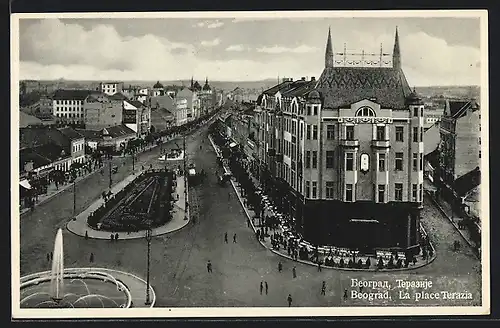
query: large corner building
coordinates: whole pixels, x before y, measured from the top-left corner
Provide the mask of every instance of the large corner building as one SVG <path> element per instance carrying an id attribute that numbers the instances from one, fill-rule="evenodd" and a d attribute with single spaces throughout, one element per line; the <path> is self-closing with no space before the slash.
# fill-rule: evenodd
<path id="1" fill-rule="evenodd" d="M 388 248 L 406 250 L 416 248 L 419 242 L 419 219 L 423 196 L 423 119 L 424 104 L 415 92 L 411 90 L 401 66 L 402 61 L 397 29 L 392 59 L 389 54 L 389 65 L 375 67 L 339 65 L 334 55 L 330 30 L 327 40 L 324 69 L 319 79 L 284 80 L 279 84 L 263 92 L 257 101 L 256 118 L 259 129 L 258 138 L 260 177 L 261 183 L 278 203 L 284 212 L 294 219 L 296 231 L 313 244 L 328 245 L 358 249 L 365 252 Z"/>

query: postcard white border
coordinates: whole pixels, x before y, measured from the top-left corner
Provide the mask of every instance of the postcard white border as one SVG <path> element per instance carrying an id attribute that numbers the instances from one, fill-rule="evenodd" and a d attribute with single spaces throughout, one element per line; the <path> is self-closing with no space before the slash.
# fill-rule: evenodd
<path id="1" fill-rule="evenodd" d="M 59 309 L 55 310 L 31 309 L 20 309 L 19 303 L 20 297 L 20 251 L 19 247 L 11 247 L 12 262 L 11 266 L 12 288 L 12 319 L 83 318 L 141 318 L 204 317 L 284 317 L 326 316 L 331 317 L 353 316 L 357 317 L 374 316 L 471 315 L 490 314 L 490 243 L 489 192 L 489 129 L 488 50 L 488 12 L 484 10 L 400 10 L 396 11 L 293 11 L 265 12 L 261 11 L 235 12 L 179 12 L 123 13 L 23 13 L 11 15 L 11 171 L 11 207 L 12 211 L 11 224 L 11 245 L 19 245 L 20 237 L 20 218 L 18 210 L 19 184 L 18 185 L 19 169 L 18 159 L 19 145 L 19 19 L 64 18 L 177 18 L 238 19 L 252 20 L 269 19 L 341 18 L 346 17 L 365 18 L 372 17 L 387 18 L 410 17 L 439 17 L 480 18 L 481 32 L 481 150 L 483 155 L 481 159 L 482 177 L 481 181 L 482 255 L 481 259 L 482 269 L 482 305 L 473 307 L 410 306 L 388 307 L 338 307 L 334 308 L 304 307 L 283 308 L 279 307 L 259 308 L 246 307 L 242 308 L 221 307 L 209 308 L 161 308 L 143 309 L 139 308 L 121 309 Z"/>

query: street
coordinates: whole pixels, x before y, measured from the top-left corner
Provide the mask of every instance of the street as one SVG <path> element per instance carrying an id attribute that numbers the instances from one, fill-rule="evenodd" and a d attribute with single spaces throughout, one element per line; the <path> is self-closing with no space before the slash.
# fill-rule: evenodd
<path id="1" fill-rule="evenodd" d="M 433 263 L 414 271 L 405 271 L 389 273 L 355 272 L 326 269 L 319 273 L 315 267 L 294 262 L 278 256 L 261 246 L 247 224 L 244 212 L 231 186 L 222 187 L 217 184 L 216 169 L 216 156 L 207 138 L 207 126 L 186 138 L 187 155 L 198 167 L 208 173 L 204 182 L 190 190 L 190 203 L 196 205 L 191 214 L 196 217 L 196 222 L 176 232 L 153 238 L 151 248 L 151 284 L 157 294 L 156 307 L 221 306 L 287 306 L 287 295 L 292 294 L 294 306 L 341 306 L 364 305 L 479 305 L 481 288 L 480 263 L 469 248 L 462 242 L 461 251 L 452 251 L 452 242 L 460 237 L 448 220 L 426 199 L 422 220 L 436 248 L 437 258 Z M 21 218 L 21 275 L 50 269 L 45 255 L 52 250 L 56 229 L 63 227 L 72 214 L 73 206 L 73 196 L 71 188 L 43 204 Z M 146 241 L 141 239 L 121 241 L 114 243 L 104 240 L 87 240 L 64 230 L 65 267 L 89 266 L 89 253 L 95 253 L 95 266 L 122 270 L 146 278 Z M 431 280 L 435 291 L 470 292 L 473 296 L 473 300 L 425 300 L 421 301 L 398 299 L 394 279 L 413 280 Z M 344 290 L 351 292 L 351 278 L 363 280 L 388 281 L 392 286 L 390 293 L 392 300 L 380 300 L 376 301 L 343 299 Z M 77 212 L 81 211 L 99 197 L 109 184 L 108 171 L 103 175 L 96 173 L 77 185 Z M 131 157 L 113 159 L 119 170 L 112 178 L 115 184 L 133 171 Z M 137 156 L 136 170 L 151 163 L 163 166 L 157 159 L 160 153 L 159 147 Z M 269 284 L 269 295 L 260 295 L 259 286 L 261 281 Z M 163 145 L 163 150 L 177 147 L 172 141 Z M 325 296 L 320 294 L 323 280 L 327 283 Z M 213 264 L 212 273 L 207 272 L 207 260 Z M 277 268 L 280 260 L 283 264 L 283 272 L 279 273 Z M 296 266 L 297 278 L 292 277 L 292 267 Z M 228 243 L 223 242 L 225 231 L 229 237 Z M 236 244 L 232 241 L 236 233 Z M 176 143 L 182 145 L 182 139 Z"/>

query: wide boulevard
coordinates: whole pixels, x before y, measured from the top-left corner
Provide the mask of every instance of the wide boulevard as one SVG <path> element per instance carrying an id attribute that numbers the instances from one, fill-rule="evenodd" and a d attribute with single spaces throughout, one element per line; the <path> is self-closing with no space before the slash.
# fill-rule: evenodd
<path id="1" fill-rule="evenodd" d="M 480 305 L 480 262 L 462 240 L 460 251 L 453 251 L 453 240 L 461 240 L 454 228 L 432 204 L 429 200 L 425 201 L 422 221 L 430 235 L 437 250 L 437 258 L 432 264 L 413 271 L 391 272 L 355 272 L 324 269 L 319 273 L 315 267 L 293 262 L 278 256 L 261 246 L 248 226 L 245 215 L 232 187 L 218 185 L 216 175 L 216 156 L 207 138 L 207 126 L 186 138 L 188 157 L 196 163 L 197 169 L 204 169 L 208 176 L 203 183 L 190 189 L 190 198 L 196 223 L 191 223 L 179 231 L 154 238 L 151 247 L 151 284 L 157 293 L 156 307 L 215 306 L 287 306 L 287 296 L 291 293 L 293 300 L 292 306 L 390 305 Z M 20 218 L 20 243 L 21 275 L 50 269 L 46 254 L 52 250 L 56 229 L 63 227 L 73 214 L 73 192 L 71 187 Z M 147 244 L 144 239 L 111 241 L 85 239 L 64 230 L 65 267 L 105 267 L 122 270 L 146 278 L 146 256 Z M 416 302 L 413 296 L 410 300 L 396 298 L 395 279 L 426 281 L 433 281 L 431 292 L 471 292 L 472 300 L 423 300 Z M 344 299 L 344 291 L 359 290 L 351 287 L 351 279 L 378 281 L 388 281 L 392 286 L 391 294 L 392 300 L 380 300 L 376 301 Z M 97 173 L 78 183 L 76 188 L 77 212 L 81 211 L 98 198 L 109 185 L 108 171 L 106 166 L 103 174 Z M 140 170 L 142 166 L 164 167 L 164 163 L 158 161 L 161 149 L 157 147 L 150 151 L 137 155 L 135 170 Z M 132 173 L 132 157 L 114 158 L 112 163 L 120 168 L 112 177 L 114 184 Z M 162 146 L 163 150 L 182 146 L 182 139 L 178 139 L 177 144 L 171 141 Z M 261 296 L 259 286 L 261 281 L 268 283 L 269 291 Z M 208 274 L 206 266 L 208 259 L 213 265 L 213 272 Z M 321 284 L 326 281 L 326 294 L 321 296 Z M 283 264 L 283 270 L 280 274 L 277 269 L 280 259 Z M 296 265 L 297 277 L 293 278 L 292 267 Z M 90 252 L 94 254 L 94 263 L 89 263 Z M 228 244 L 224 242 L 224 232 L 228 233 Z M 365 287 L 364 292 L 376 291 Z M 232 241 L 236 233 L 236 244 Z"/>

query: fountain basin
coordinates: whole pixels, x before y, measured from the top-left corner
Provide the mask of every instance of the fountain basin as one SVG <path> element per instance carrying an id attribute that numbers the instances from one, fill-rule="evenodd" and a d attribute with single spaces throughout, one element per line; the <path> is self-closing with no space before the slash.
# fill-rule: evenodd
<path id="1" fill-rule="evenodd" d="M 66 268 L 62 276 L 63 278 L 63 291 L 59 299 L 55 299 L 52 295 L 51 290 L 51 280 L 52 276 L 50 271 L 35 273 L 21 278 L 21 283 L 20 308 L 127 308 L 131 307 L 132 299 L 130 292 L 126 285 L 120 281 L 115 279 L 111 274 L 87 268 Z"/>

